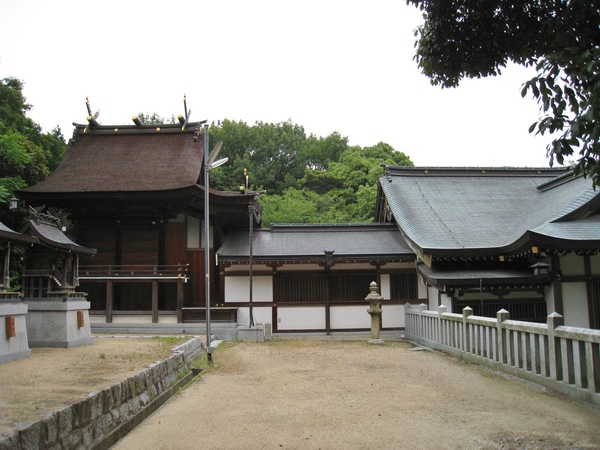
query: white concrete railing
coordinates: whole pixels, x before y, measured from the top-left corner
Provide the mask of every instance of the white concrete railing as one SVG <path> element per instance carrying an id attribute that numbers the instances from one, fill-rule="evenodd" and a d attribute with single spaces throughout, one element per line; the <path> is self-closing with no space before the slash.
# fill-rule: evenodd
<path id="1" fill-rule="evenodd" d="M 437 311 L 428 311 L 425 304 L 414 306 L 405 303 L 405 338 L 453 355 L 539 384 L 575 399 L 600 406 L 600 330 L 563 326 L 563 317 L 556 313 L 549 314 L 546 324 L 509 320 L 509 312 L 503 309 L 497 312 L 497 319 L 473 316 L 473 310 L 468 307 L 463 309 L 463 314 L 446 313 L 446 306 L 440 306 Z"/>

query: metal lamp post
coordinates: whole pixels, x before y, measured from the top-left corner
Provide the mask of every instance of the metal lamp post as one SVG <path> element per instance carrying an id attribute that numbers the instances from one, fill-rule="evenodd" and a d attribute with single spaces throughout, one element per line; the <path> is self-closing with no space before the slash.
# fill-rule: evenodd
<path id="1" fill-rule="evenodd" d="M 223 144 L 221 140 L 209 154 L 207 150 L 209 145 L 209 125 L 204 125 L 204 175 L 205 185 L 204 189 L 205 193 L 204 204 L 205 240 L 205 287 L 206 309 L 206 336 L 207 358 L 209 362 L 212 362 L 212 354 L 214 350 L 211 345 L 210 310 L 210 271 L 211 267 L 210 260 L 210 236 L 209 213 L 209 171 L 214 168 L 218 167 L 228 161 L 228 157 L 215 161 L 215 160 Z"/>
<path id="2" fill-rule="evenodd" d="M 9 267 L 10 261 L 11 245 L 9 240 L 6 244 L 5 255 L 3 280 L 4 286 L 4 291 L 7 291 L 10 287 L 10 271 Z M 13 197 L 9 199 L 9 209 L 11 212 L 11 231 L 14 227 L 14 219 L 15 211 L 18 206 L 18 199 Z"/>

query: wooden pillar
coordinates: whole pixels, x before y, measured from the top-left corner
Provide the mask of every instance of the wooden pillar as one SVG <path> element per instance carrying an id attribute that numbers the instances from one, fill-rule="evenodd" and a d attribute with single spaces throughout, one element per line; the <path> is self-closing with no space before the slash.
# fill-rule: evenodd
<path id="1" fill-rule="evenodd" d="M 159 293 L 158 285 L 158 281 L 153 279 L 152 284 L 152 323 L 158 323 L 158 302 L 159 298 L 158 291 Z"/>
<path id="2" fill-rule="evenodd" d="M 277 293 L 275 287 L 276 283 L 277 271 L 277 266 L 272 266 L 272 294 L 273 302 L 271 323 L 272 321 L 272 332 L 278 332 L 278 325 L 277 318 L 278 320 L 277 306 L 278 298 Z"/>
<path id="3" fill-rule="evenodd" d="M 182 311 L 183 305 L 183 280 L 181 277 L 177 282 L 177 296 L 176 301 L 177 317 L 177 321 L 178 323 L 182 323 L 183 319 Z"/>
<path id="4" fill-rule="evenodd" d="M 166 256 L 165 257 L 166 251 L 166 221 L 161 219 L 159 223 L 159 227 L 158 258 L 158 264 L 162 266 L 166 264 L 165 262 Z"/>
<path id="5" fill-rule="evenodd" d="M 331 322 L 330 301 L 330 278 L 329 269 L 326 265 L 325 272 L 325 293 L 326 299 L 325 297 L 326 303 L 325 307 L 326 335 L 330 335 L 331 331 L 331 327 L 330 322 Z"/>
<path id="6" fill-rule="evenodd" d="M 326 332 L 329 336 L 331 332 L 331 326 L 330 324 L 331 320 L 331 316 L 330 283 L 330 268 L 334 265 L 333 259 L 333 255 L 334 251 L 325 251 L 325 296 L 326 304 L 325 308 Z"/>
<path id="7" fill-rule="evenodd" d="M 559 277 L 555 277 L 552 283 L 552 287 L 554 300 L 554 312 L 562 315 L 564 314 L 563 307 L 562 284 L 562 280 Z M 552 262 L 555 272 L 558 273 L 560 272 L 560 259 L 558 256 L 554 256 Z"/>
<path id="8" fill-rule="evenodd" d="M 113 284 L 114 284 L 112 280 L 108 280 L 106 283 L 106 323 L 113 323 Z"/>
<path id="9" fill-rule="evenodd" d="M 591 260 L 589 255 L 584 255 L 584 267 L 586 279 L 586 292 L 587 296 L 588 316 L 588 328 L 598 328 L 600 325 L 598 322 L 598 312 L 594 297 L 591 264 Z"/>

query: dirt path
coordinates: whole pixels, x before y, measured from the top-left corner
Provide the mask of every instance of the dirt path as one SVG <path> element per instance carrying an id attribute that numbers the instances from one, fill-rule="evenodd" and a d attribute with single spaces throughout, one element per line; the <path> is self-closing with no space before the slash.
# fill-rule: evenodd
<path id="1" fill-rule="evenodd" d="M 202 376 L 155 413 L 114 447 L 119 450 L 178 449 L 198 448 L 213 449 L 514 449 L 600 448 L 600 411 L 582 405 L 548 393 L 541 389 L 436 352 L 421 349 L 404 342 L 388 343 L 384 346 L 368 346 L 364 342 L 299 340 L 270 342 L 265 344 L 225 343 L 216 350 L 215 361 L 219 368 Z"/>
<path id="2" fill-rule="evenodd" d="M 33 348 L 31 357 L 0 364 L 0 433 L 7 433 L 14 428 L 16 423 L 43 419 L 47 413 L 86 397 L 89 393 L 100 390 L 143 370 L 156 361 L 162 360 L 171 354 L 171 349 L 191 337 L 184 338 L 166 337 L 161 338 L 129 337 L 110 337 L 94 338 L 94 344 L 70 349 L 52 348 Z"/>

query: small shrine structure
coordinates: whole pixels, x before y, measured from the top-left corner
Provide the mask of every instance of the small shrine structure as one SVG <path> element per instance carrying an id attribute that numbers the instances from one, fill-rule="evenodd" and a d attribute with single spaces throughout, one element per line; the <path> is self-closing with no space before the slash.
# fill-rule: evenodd
<path id="1" fill-rule="evenodd" d="M 78 285 L 78 269 L 80 255 L 92 255 L 96 253 L 96 249 L 85 247 L 77 244 L 65 235 L 59 219 L 49 214 L 43 214 L 31 209 L 31 215 L 24 229 L 24 233 L 37 239 L 37 243 L 33 245 L 28 253 L 23 278 L 23 290 L 24 300 L 28 307 L 28 313 L 26 319 L 30 347 L 60 347 L 67 348 L 91 344 L 92 340 L 89 316 L 90 303 L 86 300 L 86 294 L 75 290 Z"/>
<path id="2" fill-rule="evenodd" d="M 0 222 L 0 254 L 2 254 L 2 275 L 0 297 L 0 364 L 10 361 L 31 356 L 31 351 L 29 347 L 26 323 L 27 306 L 22 300 L 21 292 L 10 291 L 10 273 L 9 269 L 11 244 L 15 243 L 25 245 L 34 243 L 38 241 L 36 237 L 24 235 L 14 231 Z"/>

